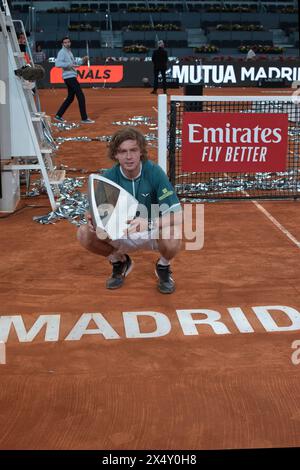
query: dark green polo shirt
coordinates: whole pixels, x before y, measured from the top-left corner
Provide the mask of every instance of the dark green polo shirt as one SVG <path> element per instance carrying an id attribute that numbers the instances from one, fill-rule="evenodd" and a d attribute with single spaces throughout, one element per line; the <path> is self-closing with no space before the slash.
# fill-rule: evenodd
<path id="1" fill-rule="evenodd" d="M 139 203 L 147 208 L 148 218 L 152 219 L 170 212 L 176 212 L 181 210 L 181 205 L 173 187 L 164 171 L 162 170 L 160 166 L 148 160 L 142 162 L 141 172 L 135 179 L 131 179 L 125 176 L 119 164 L 119 163 L 110 169 L 104 172 L 103 176 L 118 184 L 135 197 Z M 143 216 L 142 212 L 138 211 L 139 215 Z"/>

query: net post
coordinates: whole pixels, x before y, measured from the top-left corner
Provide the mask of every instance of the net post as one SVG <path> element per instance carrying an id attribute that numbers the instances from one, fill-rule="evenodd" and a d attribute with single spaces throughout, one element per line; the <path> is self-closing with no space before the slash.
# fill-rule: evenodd
<path id="1" fill-rule="evenodd" d="M 158 163 L 163 170 L 167 172 L 167 94 L 163 94 L 158 96 Z"/>
<path id="2" fill-rule="evenodd" d="M 177 117 L 177 109 L 176 102 L 171 100 L 170 107 L 170 127 L 169 150 L 169 173 L 168 175 L 171 182 L 175 187 L 176 177 L 176 139 Z"/>

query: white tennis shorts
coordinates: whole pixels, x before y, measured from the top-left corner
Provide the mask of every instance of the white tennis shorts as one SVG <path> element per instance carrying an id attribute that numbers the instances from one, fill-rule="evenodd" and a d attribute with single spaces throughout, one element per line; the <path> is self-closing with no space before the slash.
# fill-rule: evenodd
<path id="1" fill-rule="evenodd" d="M 157 232 L 154 230 L 150 231 L 138 232 L 125 236 L 118 240 L 110 241 L 110 245 L 112 245 L 115 249 L 117 254 L 123 254 L 140 250 L 144 250 L 149 251 L 158 250 L 157 236 Z"/>

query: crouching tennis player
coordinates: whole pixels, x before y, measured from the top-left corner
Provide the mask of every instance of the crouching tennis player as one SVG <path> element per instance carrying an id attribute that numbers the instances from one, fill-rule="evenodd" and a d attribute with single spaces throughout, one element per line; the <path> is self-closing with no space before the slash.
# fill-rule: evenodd
<path id="1" fill-rule="evenodd" d="M 171 275 L 170 261 L 174 258 L 181 248 L 181 235 L 182 213 L 181 206 L 174 189 L 163 170 L 147 158 L 146 140 L 142 133 L 133 128 L 124 128 L 113 135 L 108 148 L 108 155 L 116 164 L 102 175 L 116 183 L 134 196 L 142 207 L 146 207 L 148 216 L 141 216 L 146 213 L 142 211 L 128 225 L 128 229 L 121 239 L 113 241 L 109 239 L 101 240 L 97 237 L 92 222 L 91 214 L 87 214 L 88 224 L 80 226 L 78 233 L 78 239 L 83 247 L 94 253 L 108 258 L 112 266 L 112 274 L 105 284 L 108 289 L 116 289 L 122 286 L 126 277 L 132 269 L 133 263 L 128 253 L 138 250 L 157 250 L 161 257 L 156 261 L 155 272 L 158 278 L 158 288 L 161 293 L 166 294 L 172 293 L 175 289 L 175 283 Z M 157 217 L 153 217 L 153 207 L 158 208 Z"/>

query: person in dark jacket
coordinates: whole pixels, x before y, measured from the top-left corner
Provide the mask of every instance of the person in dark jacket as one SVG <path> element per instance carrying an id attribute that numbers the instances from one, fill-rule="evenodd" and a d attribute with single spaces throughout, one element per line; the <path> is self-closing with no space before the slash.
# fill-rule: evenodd
<path id="1" fill-rule="evenodd" d="M 161 39 L 159 42 L 158 40 L 158 48 L 154 50 L 153 54 L 152 55 L 152 60 L 154 68 L 154 84 L 152 94 L 157 94 L 158 84 L 158 78 L 160 72 L 162 77 L 163 90 L 165 94 L 167 92 L 166 83 L 166 72 L 168 61 L 168 54 L 164 47 L 164 43 Z"/>

